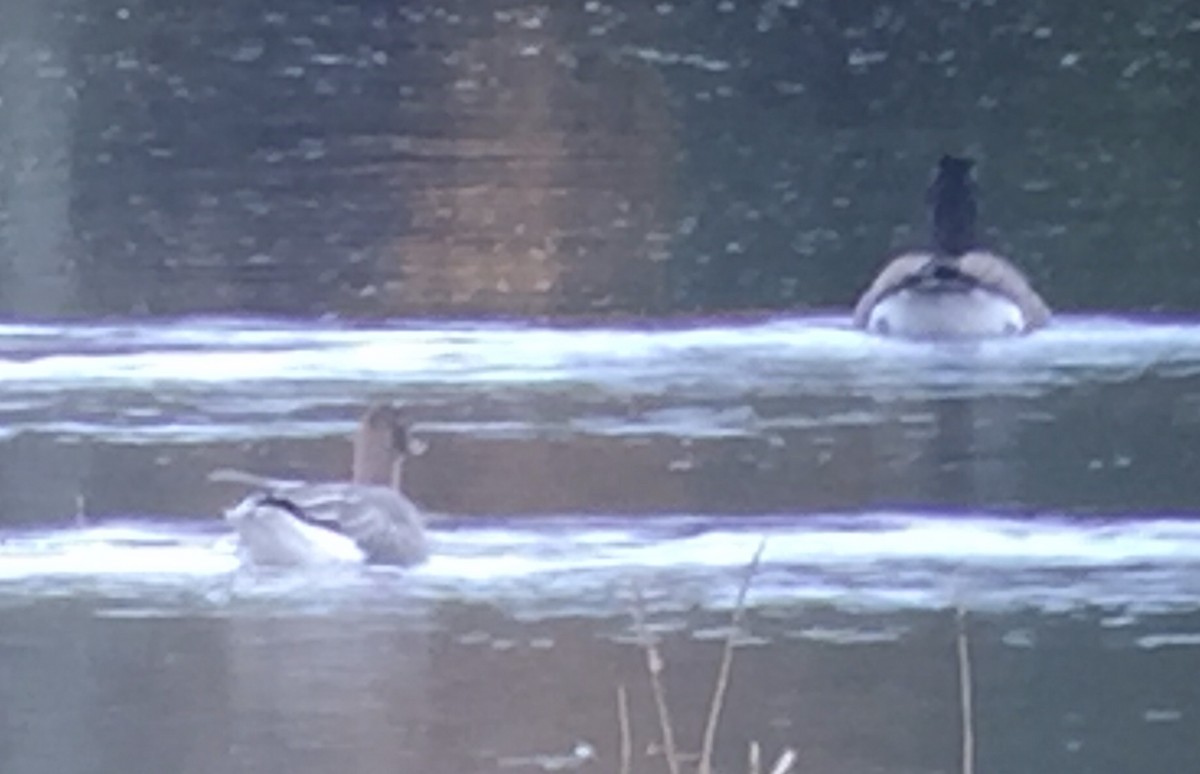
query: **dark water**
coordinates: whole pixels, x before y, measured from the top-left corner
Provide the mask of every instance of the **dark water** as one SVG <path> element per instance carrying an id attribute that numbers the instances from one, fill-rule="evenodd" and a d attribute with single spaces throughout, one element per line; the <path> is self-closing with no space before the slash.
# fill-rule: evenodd
<path id="1" fill-rule="evenodd" d="M 967 610 L 979 771 L 1190 771 L 1197 752 L 1200 532 L 1194 519 L 1200 404 L 1200 324 L 1195 319 L 1198 197 L 1195 64 L 1200 16 L 1190 3 L 1087 5 L 944 2 L 453 3 L 104 2 L 5 0 L 0 8 L 0 391 L 0 773 L 619 771 L 618 687 L 628 690 L 636 772 L 665 771 L 641 642 L 654 632 L 667 662 L 664 682 L 684 750 L 697 748 L 731 610 L 751 555 L 767 540 L 751 589 L 714 757 L 721 772 L 744 772 L 747 744 L 798 750 L 798 772 L 958 772 L 961 726 L 954 608 Z M 316 478 L 344 476 L 354 418 L 374 398 L 402 403 L 427 451 L 408 466 L 406 488 L 434 514 L 432 561 L 412 571 L 264 572 L 240 567 L 220 514 L 234 495 L 204 480 L 219 465 Z M 1027 340 L 944 347 L 877 341 L 847 329 L 846 309 L 890 250 L 921 242 L 921 194 L 931 162 L 946 149 L 979 156 L 987 242 L 1012 254 L 1062 314 L 1052 328 Z"/>
<path id="2" fill-rule="evenodd" d="M 444 316 L 633 313 L 846 306 L 890 250 L 921 242 L 921 193 L 934 158 L 947 150 L 980 156 L 987 241 L 1017 257 L 1055 306 L 1082 310 L 1192 309 L 1200 293 L 1190 262 L 1199 245 L 1195 57 L 1200 21 L 1191 2 L 1103 3 L 1078 10 L 1051 3 L 949 2 L 890 3 L 796 0 L 516 4 L 490 1 L 429 3 L 125 2 L 6 0 L 0 42 L 0 252 L 6 265 L 0 309 L 41 317 L 192 312 Z"/>

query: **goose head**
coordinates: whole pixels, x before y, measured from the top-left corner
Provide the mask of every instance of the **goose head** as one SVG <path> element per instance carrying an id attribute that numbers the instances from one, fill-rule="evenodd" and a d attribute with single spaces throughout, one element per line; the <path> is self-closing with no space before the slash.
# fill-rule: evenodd
<path id="1" fill-rule="evenodd" d="M 418 451 L 399 410 L 390 404 L 378 403 L 371 405 L 362 416 L 354 441 L 353 471 L 352 480 L 358 484 L 389 486 L 397 490 L 401 488 L 402 465 L 405 457 Z"/>

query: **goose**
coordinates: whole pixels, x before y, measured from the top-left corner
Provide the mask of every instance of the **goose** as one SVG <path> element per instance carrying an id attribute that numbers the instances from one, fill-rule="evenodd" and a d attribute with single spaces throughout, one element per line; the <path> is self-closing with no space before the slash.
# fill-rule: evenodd
<path id="1" fill-rule="evenodd" d="M 428 552 L 421 510 L 399 490 L 404 456 L 411 450 L 408 431 L 394 406 L 376 403 L 364 413 L 354 439 L 353 478 L 350 482 L 311 482 L 269 478 L 230 469 L 213 470 L 208 479 L 253 487 L 255 491 L 223 514 L 238 534 L 240 555 L 252 565 L 303 566 L 362 563 L 407 566 L 424 561 Z"/>
<path id="2" fill-rule="evenodd" d="M 925 197 L 932 227 L 933 251 L 915 251 L 900 255 L 887 264 L 857 302 L 853 316 L 854 326 L 884 336 L 943 339 L 1021 335 L 1045 326 L 1050 321 L 1051 311 L 1018 268 L 1005 258 L 980 247 L 975 236 L 977 207 L 972 177 L 973 159 L 944 155 Z"/>

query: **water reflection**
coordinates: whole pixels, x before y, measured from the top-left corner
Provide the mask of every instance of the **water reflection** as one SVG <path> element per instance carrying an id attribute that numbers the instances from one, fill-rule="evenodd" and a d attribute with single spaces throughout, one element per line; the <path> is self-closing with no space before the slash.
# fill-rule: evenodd
<path id="1" fill-rule="evenodd" d="M 248 321 L 184 321 L 142 326 L 9 326 L 1 364 L 4 427 L 0 471 L 10 483 L 1 494 L 6 522 L 69 521 L 81 505 L 88 514 L 205 515 L 219 513 L 226 493 L 204 482 L 208 470 L 231 465 L 277 475 L 320 479 L 348 475 L 351 420 L 373 398 L 403 404 L 429 448 L 408 469 L 411 492 L 431 510 L 455 513 L 670 512 L 721 513 L 873 508 L 892 505 L 976 506 L 1002 510 L 1072 509 L 1078 513 L 1188 511 L 1194 458 L 1192 399 L 1200 342 L 1192 325 L 1067 317 L 1036 338 L 943 348 L 872 339 L 829 317 L 649 328 L 409 325 L 383 328 L 282 325 Z"/>
<path id="2" fill-rule="evenodd" d="M 1186 680 L 1196 642 L 1197 532 L 1191 521 L 1189 435 L 1199 340 L 1190 324 L 1067 317 L 1036 338 L 947 348 L 870 339 L 827 317 L 613 328 L 413 324 L 381 328 L 196 319 L 144 325 L 9 325 L 2 331 L 3 531 L 0 537 L 0 687 L 9 708 L 0 726 L 5 771 L 247 771 L 409 768 L 426 770 L 612 768 L 616 685 L 628 686 L 638 745 L 654 741 L 656 723 L 630 618 L 631 587 L 641 588 L 669 665 L 666 682 L 685 739 L 698 737 L 726 614 L 753 547 L 768 537 L 717 749 L 719 765 L 737 771 L 749 740 L 803 750 L 801 764 L 846 774 L 885 767 L 950 770 L 959 750 L 951 607 L 970 609 L 978 675 L 981 765 L 1177 766 L 1191 757 Z M 414 463 L 409 488 L 438 511 L 479 516 L 437 518 L 431 562 L 410 572 L 360 571 L 318 575 L 243 570 L 218 512 L 229 503 L 203 479 L 218 464 L 323 479 L 347 468 L 346 434 L 363 403 L 375 397 L 401 402 L 430 449 Z M 662 761 L 638 757 L 643 771 Z"/>
<path id="3" fill-rule="evenodd" d="M 685 749 L 699 737 L 730 607 L 757 541 L 768 541 L 750 592 L 746 644 L 739 649 L 717 750 L 720 765 L 737 770 L 749 740 L 760 740 L 769 751 L 795 745 L 804 764 L 835 773 L 884 767 L 952 769 L 959 734 L 952 606 L 967 607 L 976 673 L 982 766 L 1021 760 L 1101 767 L 1144 759 L 1177 766 L 1189 754 L 1187 671 L 1194 659 L 1200 531 L 1188 521 L 1129 522 L 1015 521 L 964 513 L 952 515 L 892 514 L 762 519 L 593 519 L 444 522 L 433 529 L 438 553 L 418 569 L 313 573 L 239 569 L 223 530 L 168 523 L 115 525 L 61 531 L 9 532 L 0 548 L 0 609 L 6 712 L 0 729 L 9 771 L 45 771 L 298 771 L 523 767 L 564 760 L 603 770 L 616 762 L 615 686 L 628 687 L 639 771 L 662 765 L 642 752 L 658 731 L 631 612 L 637 587 L 666 661 L 665 684 Z M 597 760 L 571 758 L 579 747 L 595 749 Z M 1096 680 L 1093 665 L 1104 664 L 1108 679 Z"/>

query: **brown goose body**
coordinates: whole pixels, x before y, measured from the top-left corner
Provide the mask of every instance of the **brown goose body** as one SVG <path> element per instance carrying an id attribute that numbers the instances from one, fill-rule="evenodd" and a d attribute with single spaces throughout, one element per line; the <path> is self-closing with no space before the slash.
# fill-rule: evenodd
<path id="1" fill-rule="evenodd" d="M 314 482 L 274 479 L 232 470 L 218 470 L 209 475 L 211 480 L 243 484 L 256 490 L 224 515 L 238 533 L 241 553 L 250 563 L 272 565 L 313 565 L 347 563 L 410 565 L 423 561 L 429 555 L 421 510 L 400 492 L 400 474 L 408 443 L 407 430 L 392 407 L 377 404 L 366 412 L 356 433 L 352 482 Z"/>

